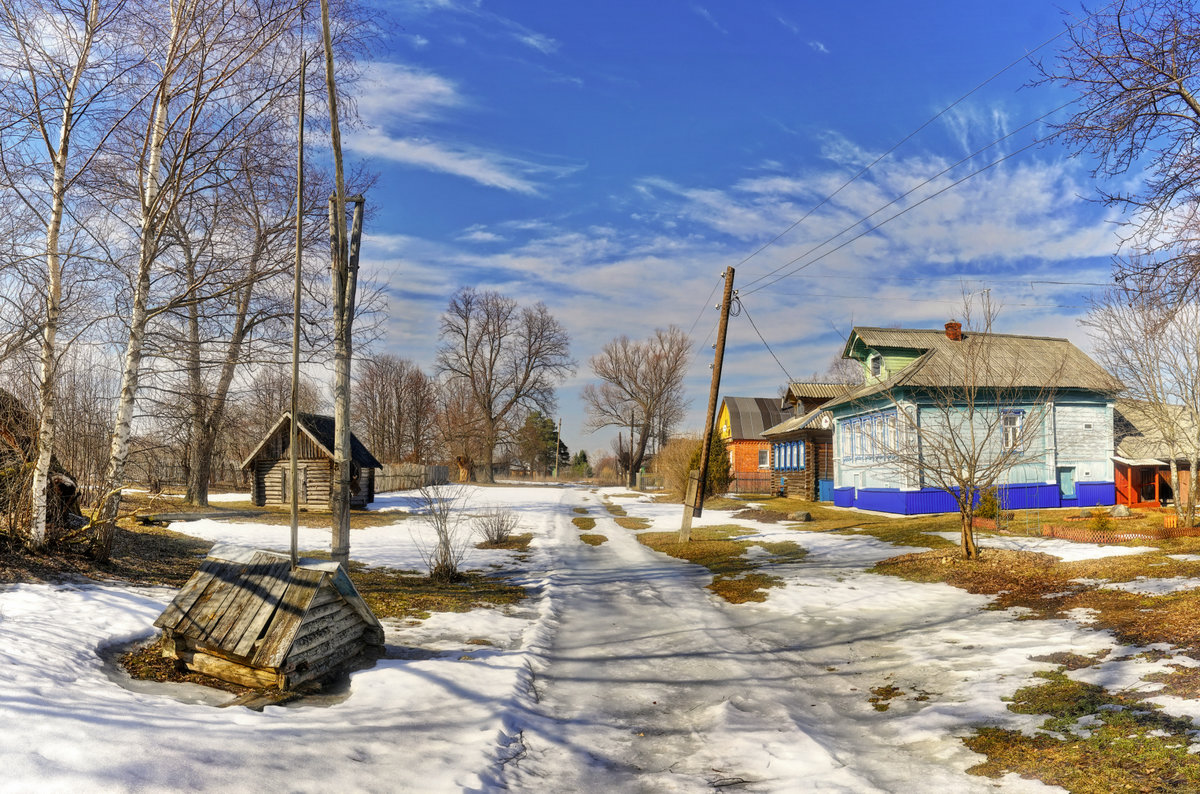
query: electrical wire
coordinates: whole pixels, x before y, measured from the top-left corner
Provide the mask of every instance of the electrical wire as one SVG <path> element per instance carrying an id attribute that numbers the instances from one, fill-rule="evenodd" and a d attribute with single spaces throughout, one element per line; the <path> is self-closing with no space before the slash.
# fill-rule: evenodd
<path id="1" fill-rule="evenodd" d="M 795 381 L 790 375 L 778 357 L 774 352 L 754 322 L 748 310 L 739 296 L 734 299 L 736 303 L 741 309 L 741 313 L 744 313 L 747 319 L 767 350 L 788 379 L 787 382 L 791 383 Z"/>
<path id="2" fill-rule="evenodd" d="M 745 284 L 743 288 L 748 289 L 774 275 L 783 269 L 829 244 L 862 223 L 869 220 L 887 208 L 896 204 L 934 181 L 993 147 L 1023 131 L 1078 100 L 1071 100 L 1036 118 L 1031 120 L 981 147 L 944 168 L 883 205 L 812 247 L 797 257 L 779 266 L 773 270 Z M 1035 139 L 1035 143 L 1041 143 L 1045 139 Z M 766 286 L 776 282 L 771 281 Z"/>
<path id="3" fill-rule="evenodd" d="M 766 288 L 812 265 L 912 210 L 950 190 L 962 183 L 1041 143 L 1041 139 L 1036 139 L 1027 145 L 993 161 L 927 196 L 878 223 L 866 229 L 833 248 L 792 270 L 776 277 L 768 282 L 743 293 L 749 295 Z M 782 265 L 775 272 L 802 259 L 815 248 Z M 831 240 L 845 233 L 845 229 L 839 235 L 835 235 Z"/>
<path id="4" fill-rule="evenodd" d="M 843 183 L 835 190 L 809 209 L 805 214 L 771 239 L 740 260 L 735 267 L 739 267 L 788 234 L 816 211 L 836 197 L 840 192 L 860 178 L 880 162 L 940 118 L 1003 74 L 1055 41 L 1068 31 L 1074 29 L 1093 17 L 1117 4 L 1121 0 L 1115 0 L 1106 6 L 1096 10 L 1056 34 L 1014 60 L 936 113 L 911 132 L 906 135 Z M 746 286 L 753 286 L 758 280 L 773 275 L 773 271 L 749 282 Z"/>

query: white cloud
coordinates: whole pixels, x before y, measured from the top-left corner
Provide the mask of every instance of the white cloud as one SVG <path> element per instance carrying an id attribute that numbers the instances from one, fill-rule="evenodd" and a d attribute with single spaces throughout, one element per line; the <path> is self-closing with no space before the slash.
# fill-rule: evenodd
<path id="1" fill-rule="evenodd" d="M 537 184 L 530 179 L 531 175 L 546 172 L 545 167 L 486 151 L 464 147 L 453 147 L 423 138 L 392 137 L 380 132 L 369 131 L 356 133 L 347 137 L 347 147 L 363 155 L 385 159 L 432 171 L 450 174 L 471 180 L 483 185 L 508 191 L 531 195 L 540 193 Z"/>
<path id="2" fill-rule="evenodd" d="M 369 66 L 357 99 L 359 111 L 368 124 L 378 125 L 388 123 L 426 121 L 440 117 L 447 109 L 462 107 L 466 103 L 453 82 L 438 75 L 401 64 L 378 62 Z"/>
<path id="3" fill-rule="evenodd" d="M 809 47 L 819 54 L 829 54 L 830 51 L 825 44 L 817 40 L 812 40 L 808 42 Z"/>
<path id="4" fill-rule="evenodd" d="M 505 241 L 506 237 L 487 230 L 483 225 L 474 225 L 464 230 L 456 239 L 468 242 L 488 243 L 501 242 Z"/>
<path id="5" fill-rule="evenodd" d="M 716 30 L 722 34 L 728 35 L 728 31 L 718 23 L 709 11 L 704 7 L 697 5 L 692 5 L 691 10 L 711 25 Z"/>

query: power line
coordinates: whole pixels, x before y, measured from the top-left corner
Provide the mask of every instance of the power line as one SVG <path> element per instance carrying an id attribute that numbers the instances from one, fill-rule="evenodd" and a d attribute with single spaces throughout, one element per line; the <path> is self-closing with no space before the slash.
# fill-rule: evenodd
<path id="1" fill-rule="evenodd" d="M 784 268 L 813 253 L 864 222 L 930 184 L 937 179 L 976 157 L 980 154 L 1035 124 L 1077 100 L 1071 100 L 1036 118 L 1031 120 L 983 146 L 944 168 L 883 205 L 812 247 L 797 257 L 752 280 L 745 285 L 747 289 L 758 283 L 770 278 Z M 1035 139 L 1034 143 L 1040 143 L 1043 139 Z M 1020 152 L 1031 147 L 1025 146 Z"/>
<path id="2" fill-rule="evenodd" d="M 940 189 L 867 229 L 791 271 L 782 274 L 760 286 L 744 293 L 748 295 L 770 286 L 821 260 L 899 217 L 979 174 L 1041 143 L 1038 138 L 1023 147 L 997 159 Z M 773 273 L 798 261 L 808 255 L 815 248 L 784 264 Z M 828 240 L 824 245 L 847 231 L 843 231 Z M 848 229 L 863 222 L 859 221 Z"/>
<path id="3" fill-rule="evenodd" d="M 764 346 L 770 354 L 787 378 L 789 383 L 795 381 L 788 372 L 765 339 L 754 322 L 748 310 L 745 305 L 741 300 L 739 295 L 735 300 L 741 308 L 750 324 Z"/>
<path id="4" fill-rule="evenodd" d="M 735 267 L 741 266 L 786 235 L 808 218 L 817 210 L 829 202 L 843 190 L 864 175 L 880 162 L 944 115 L 1000 76 L 1061 37 L 1069 30 L 1074 29 L 1101 12 L 1115 5 L 1120 0 L 1115 0 L 1107 6 L 1098 9 L 1072 25 L 1068 26 L 1040 44 L 1017 58 L 936 113 L 911 132 L 906 135 L 843 183 L 838 188 L 814 205 L 798 219 L 782 231 L 739 261 Z M 749 282 L 745 286 L 751 286 L 759 280 L 770 276 L 774 271 Z"/>

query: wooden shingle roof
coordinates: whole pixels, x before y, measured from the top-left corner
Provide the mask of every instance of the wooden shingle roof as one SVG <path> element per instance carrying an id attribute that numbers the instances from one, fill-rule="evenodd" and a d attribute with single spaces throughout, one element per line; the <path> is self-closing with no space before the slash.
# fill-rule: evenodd
<path id="1" fill-rule="evenodd" d="M 292 571 L 289 557 L 273 552 L 217 545 L 154 623 L 156 627 L 166 629 L 190 639 L 199 647 L 210 649 L 258 668 L 278 668 L 283 664 L 315 594 L 324 586 L 332 586 L 362 618 L 367 627 L 382 633 L 380 625 L 339 565 L 326 561 L 306 559 Z"/>
<path id="2" fill-rule="evenodd" d="M 1189 447 L 1188 439 L 1197 437 L 1196 418 L 1182 405 L 1155 405 L 1141 400 L 1121 399 L 1116 402 L 1114 435 L 1116 456 L 1126 461 L 1147 461 L 1152 460 L 1166 464 L 1172 457 L 1172 445 L 1162 431 L 1164 426 L 1176 432 L 1175 454 L 1182 455 Z"/>

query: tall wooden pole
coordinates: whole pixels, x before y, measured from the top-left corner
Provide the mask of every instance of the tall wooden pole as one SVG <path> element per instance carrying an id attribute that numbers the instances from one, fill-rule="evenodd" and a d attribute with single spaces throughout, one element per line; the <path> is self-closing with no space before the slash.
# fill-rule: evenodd
<path id="1" fill-rule="evenodd" d="M 293 314 L 291 389 L 290 409 L 289 462 L 290 510 L 290 543 L 291 565 L 294 570 L 298 565 L 298 498 L 299 494 L 298 473 L 298 410 L 300 315 L 302 274 L 302 237 L 303 215 L 305 91 L 307 50 L 302 53 L 299 82 L 297 173 Z"/>
<path id="2" fill-rule="evenodd" d="M 702 513 L 708 467 L 708 462 L 717 405 L 728 323 L 733 295 L 734 267 L 727 267 L 724 276 L 725 283 L 716 344 L 705 428 L 702 443 L 696 495 L 692 510 L 692 517 L 700 517 Z M 684 535 L 685 530 L 681 527 L 681 540 L 689 540 Z M 690 521 L 686 521 L 687 531 L 690 536 Z"/>

